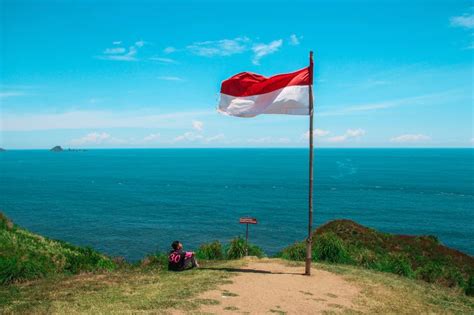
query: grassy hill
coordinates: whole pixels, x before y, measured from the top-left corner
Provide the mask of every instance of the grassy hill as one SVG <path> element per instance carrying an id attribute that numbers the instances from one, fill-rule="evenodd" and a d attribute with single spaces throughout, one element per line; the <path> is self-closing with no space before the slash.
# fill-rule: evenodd
<path id="1" fill-rule="evenodd" d="M 117 266 L 111 259 L 90 248 L 77 247 L 62 241 L 52 240 L 30 232 L 15 225 L 0 212 L 0 284 L 6 284 L 18 281 L 39 278 L 55 274 L 75 274 L 86 271 L 107 270 L 112 270 Z"/>
<path id="2" fill-rule="evenodd" d="M 349 220 L 334 220 L 318 228 L 313 235 L 313 260 L 318 261 L 325 261 L 333 263 L 357 265 L 366 268 L 380 271 L 393 273 L 410 278 L 414 278 L 449 287 L 460 287 L 469 295 L 474 295 L 474 258 L 468 255 L 440 244 L 436 237 L 430 236 L 410 236 L 385 233 L 368 228 Z M 305 255 L 305 242 L 298 242 L 284 249 L 278 256 L 290 260 L 304 261 Z"/>
<path id="3" fill-rule="evenodd" d="M 215 242 L 201 246 L 197 252 L 202 259 L 201 264 L 203 268 L 182 273 L 168 272 L 164 267 L 166 262 L 161 254 L 148 256 L 138 264 L 116 263 L 111 259 L 89 248 L 78 247 L 61 241 L 56 241 L 31 233 L 15 225 L 0 213 L 0 313 L 122 313 L 166 313 L 172 309 L 182 312 L 198 312 L 202 304 L 219 304 L 219 301 L 199 298 L 200 293 L 213 289 L 218 289 L 220 285 L 228 283 L 249 260 L 238 259 L 243 253 L 243 240 L 238 238 L 225 246 Z M 355 301 L 359 310 L 375 313 L 474 313 L 474 298 L 465 295 L 459 288 L 469 289 L 468 280 L 472 270 L 474 258 L 443 246 L 433 237 L 414 237 L 393 235 L 379 232 L 346 220 L 329 222 L 315 231 L 315 268 L 341 275 L 346 280 L 361 288 L 360 298 Z M 279 253 L 283 259 L 304 260 L 304 243 L 296 243 Z M 302 262 L 268 258 L 262 260 L 297 266 L 303 270 Z M 259 248 L 253 247 L 251 252 L 256 255 L 263 255 Z M 436 275 L 431 278 L 425 275 Z"/>

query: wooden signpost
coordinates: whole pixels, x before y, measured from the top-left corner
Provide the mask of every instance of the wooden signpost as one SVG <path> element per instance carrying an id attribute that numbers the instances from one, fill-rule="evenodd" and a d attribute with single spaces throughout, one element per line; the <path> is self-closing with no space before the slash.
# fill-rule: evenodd
<path id="1" fill-rule="evenodd" d="M 246 240 L 245 251 L 246 251 L 245 255 L 248 256 L 248 240 L 249 224 L 257 224 L 257 220 L 256 218 L 246 217 L 242 217 L 244 218 L 240 218 L 239 223 L 242 224 L 246 224 Z"/>

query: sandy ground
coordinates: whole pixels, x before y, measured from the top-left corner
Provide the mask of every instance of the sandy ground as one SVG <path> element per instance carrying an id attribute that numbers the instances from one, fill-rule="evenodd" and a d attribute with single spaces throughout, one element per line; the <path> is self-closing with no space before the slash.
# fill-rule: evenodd
<path id="1" fill-rule="evenodd" d="M 223 285 L 216 290 L 203 293 L 199 298 L 217 300 L 221 303 L 214 305 L 204 305 L 201 310 L 203 313 L 224 314 L 319 314 L 325 311 L 336 312 L 356 308 L 353 302 L 360 293 L 361 289 L 345 280 L 339 275 L 325 271 L 313 269 L 312 276 L 303 276 L 304 267 L 291 267 L 279 262 L 262 260 L 264 261 L 250 261 L 247 266 L 234 270 L 238 275 L 232 278 L 232 283 Z"/>

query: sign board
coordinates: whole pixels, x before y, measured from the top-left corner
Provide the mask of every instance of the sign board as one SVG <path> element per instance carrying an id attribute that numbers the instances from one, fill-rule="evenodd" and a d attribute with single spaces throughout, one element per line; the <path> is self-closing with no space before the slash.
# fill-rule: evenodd
<path id="1" fill-rule="evenodd" d="M 257 220 L 256 218 L 244 217 L 242 219 L 241 217 L 239 223 L 242 224 L 257 224 Z"/>

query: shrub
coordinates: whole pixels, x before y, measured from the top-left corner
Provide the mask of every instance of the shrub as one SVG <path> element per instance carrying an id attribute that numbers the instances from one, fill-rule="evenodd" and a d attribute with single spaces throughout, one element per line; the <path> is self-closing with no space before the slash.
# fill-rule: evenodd
<path id="1" fill-rule="evenodd" d="M 246 250 L 245 241 L 242 237 L 239 237 L 232 239 L 230 243 L 228 245 L 225 250 L 227 260 L 228 259 L 239 259 L 245 256 Z M 264 255 L 263 251 L 258 247 L 249 243 L 248 246 L 248 255 L 251 256 L 263 257 Z"/>
<path id="2" fill-rule="evenodd" d="M 428 262 L 428 263 L 421 267 L 416 270 L 416 273 L 417 277 L 425 281 L 432 283 L 436 282 L 436 280 L 442 276 L 443 272 L 443 271 L 442 267 L 438 264 L 434 262 Z"/>
<path id="3" fill-rule="evenodd" d="M 316 240 L 313 251 L 313 257 L 317 260 L 326 261 L 334 263 L 346 263 L 350 262 L 350 258 L 347 250 L 344 245 L 342 241 L 336 234 L 330 232 L 322 235 L 316 238 Z"/>
<path id="4" fill-rule="evenodd" d="M 469 296 L 474 296 L 474 275 L 471 275 L 468 280 L 465 290 L 465 294 Z"/>
<path id="5" fill-rule="evenodd" d="M 0 257 L 0 284 L 6 284 L 18 281 L 30 279 L 34 279 L 42 277 L 53 271 L 53 267 L 54 267 L 50 261 L 46 261 L 43 257 L 29 257 L 25 258 L 14 255 L 16 256 L 4 257 Z"/>
<path id="6" fill-rule="evenodd" d="M 390 255 L 387 262 L 387 271 L 392 273 L 410 278 L 414 276 L 414 273 L 409 262 L 406 257 L 405 257 L 401 255 Z"/>
<path id="7" fill-rule="evenodd" d="M 306 256 L 306 244 L 303 242 L 299 242 L 292 245 L 291 245 L 280 252 L 276 255 L 278 257 L 289 260 L 304 261 Z"/>
<path id="8" fill-rule="evenodd" d="M 196 253 L 197 258 L 205 260 L 218 260 L 223 259 L 224 255 L 223 254 L 223 250 L 222 246 L 220 242 L 216 240 L 210 243 L 206 243 L 201 245 L 199 248 Z"/>
<path id="9" fill-rule="evenodd" d="M 168 255 L 159 252 L 157 253 L 146 256 L 143 260 L 142 259 L 139 263 L 141 266 L 146 267 L 153 267 L 166 268 L 168 265 Z"/>

